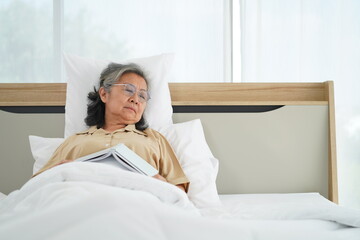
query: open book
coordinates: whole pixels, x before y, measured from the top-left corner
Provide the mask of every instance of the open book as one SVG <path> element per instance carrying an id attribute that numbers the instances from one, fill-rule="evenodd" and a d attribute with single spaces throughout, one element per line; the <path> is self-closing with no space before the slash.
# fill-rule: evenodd
<path id="1" fill-rule="evenodd" d="M 75 160 L 79 162 L 86 162 L 84 161 L 104 163 L 119 167 L 133 172 L 137 172 L 145 175 L 152 176 L 158 174 L 158 170 L 157 170 L 143 159 L 125 145 L 123 144 L 119 144 L 115 146 L 95 153 L 84 156 Z"/>

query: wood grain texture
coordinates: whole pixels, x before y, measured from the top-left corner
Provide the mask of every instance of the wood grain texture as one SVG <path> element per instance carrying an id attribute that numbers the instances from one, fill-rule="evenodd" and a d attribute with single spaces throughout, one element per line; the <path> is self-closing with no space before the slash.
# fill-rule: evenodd
<path id="1" fill-rule="evenodd" d="M 299 103 L 309 105 L 316 104 L 314 103 L 326 104 L 326 97 L 324 85 L 323 83 L 303 83 L 299 84 L 295 83 L 172 83 L 170 85 L 172 100 L 177 105 L 250 105 L 266 103 L 268 105 L 278 105 L 282 103 L 298 104 Z"/>
<path id="2" fill-rule="evenodd" d="M 66 83 L 19 83 L 15 84 L 7 83 L 0 83 L 0 106 L 65 106 L 66 94 Z"/>
<path id="3" fill-rule="evenodd" d="M 335 111 L 334 88 L 334 83 L 330 81 L 326 83 L 326 95 L 328 102 L 328 107 L 329 111 L 328 112 L 329 128 L 328 132 L 329 132 L 329 144 L 328 148 L 329 154 L 328 152 L 329 160 L 328 170 L 329 182 L 329 199 L 334 202 L 338 204 L 338 189 L 337 166 L 336 143 L 336 138 L 335 115 Z"/>
<path id="4" fill-rule="evenodd" d="M 173 106 L 186 105 L 327 105 L 328 101 L 326 83 L 169 83 Z M 2 83 L 0 86 L 0 106 L 64 106 L 66 99 L 66 83 L 24 83 L 20 84 Z"/>

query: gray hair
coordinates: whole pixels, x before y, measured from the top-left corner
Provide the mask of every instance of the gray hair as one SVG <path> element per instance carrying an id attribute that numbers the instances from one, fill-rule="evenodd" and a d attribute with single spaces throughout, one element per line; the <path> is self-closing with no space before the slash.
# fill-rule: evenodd
<path id="1" fill-rule="evenodd" d="M 148 81 L 142 69 L 137 65 L 133 63 L 128 64 L 124 64 L 110 63 L 107 67 L 107 68 L 103 70 L 100 76 L 100 84 L 99 88 L 102 87 L 104 88 L 106 92 L 110 92 L 110 90 L 113 84 L 117 83 L 123 74 L 128 73 L 134 73 L 142 77 L 145 81 L 148 86 Z"/>

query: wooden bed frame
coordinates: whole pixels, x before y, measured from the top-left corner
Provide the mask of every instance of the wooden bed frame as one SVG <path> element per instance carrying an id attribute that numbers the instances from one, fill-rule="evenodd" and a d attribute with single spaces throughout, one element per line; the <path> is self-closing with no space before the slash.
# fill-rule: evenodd
<path id="1" fill-rule="evenodd" d="M 336 152 L 335 119 L 333 84 L 332 80 L 321 83 L 169 83 L 173 106 L 269 106 L 276 106 L 280 105 L 295 106 L 299 105 L 304 106 L 327 106 L 328 112 L 328 198 L 334 202 L 338 203 Z M 0 107 L 3 109 L 7 107 L 16 107 L 37 106 L 50 107 L 57 106 L 61 107 L 65 105 L 66 95 L 66 83 L 23 83 L 19 84 L 3 83 L 0 86 Z"/>

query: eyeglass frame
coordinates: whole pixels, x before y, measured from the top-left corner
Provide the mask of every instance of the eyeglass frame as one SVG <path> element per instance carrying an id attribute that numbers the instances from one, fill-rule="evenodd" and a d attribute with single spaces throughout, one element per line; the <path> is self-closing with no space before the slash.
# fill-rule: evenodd
<path id="1" fill-rule="evenodd" d="M 132 86 L 136 91 L 131 95 L 128 96 L 134 96 L 136 93 L 139 98 L 139 101 L 143 103 L 148 102 L 151 98 L 149 92 L 146 90 L 141 90 L 143 89 L 137 90 L 136 86 L 130 83 L 122 83 L 124 84 L 119 83 L 116 83 L 112 84 L 112 86 L 116 85 L 121 86 Z M 139 92 L 145 92 L 147 94 L 148 98 L 149 99 L 145 99 L 143 98 L 139 95 Z M 144 99 L 143 100 L 143 101 L 140 100 Z M 125 88 L 124 91 L 125 93 Z"/>

